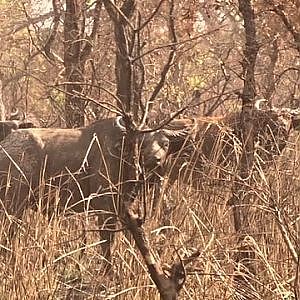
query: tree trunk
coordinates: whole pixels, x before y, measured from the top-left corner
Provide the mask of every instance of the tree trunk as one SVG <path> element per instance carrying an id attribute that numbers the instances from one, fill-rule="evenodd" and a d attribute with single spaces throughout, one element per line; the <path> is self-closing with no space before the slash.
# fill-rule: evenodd
<path id="1" fill-rule="evenodd" d="M 134 14 L 136 7 L 136 1 L 132 0 L 128 0 L 124 1 L 121 7 L 117 9 L 115 5 L 110 1 L 105 0 L 103 3 L 111 19 L 114 23 L 114 28 L 116 47 L 116 57 L 115 70 L 117 89 L 116 94 L 120 101 L 117 106 L 121 107 L 126 113 L 132 112 L 133 92 L 135 89 L 135 81 L 133 78 L 134 74 L 133 70 L 132 59 L 134 47 L 133 34 L 133 29 L 130 25 L 129 22 Z M 118 13 L 122 11 L 122 14 Z"/>
<path id="2" fill-rule="evenodd" d="M 246 39 L 244 53 L 244 58 L 242 63 L 243 67 L 243 72 L 244 84 L 243 91 L 241 95 L 242 101 L 242 110 L 240 123 L 241 125 L 241 136 L 243 145 L 243 149 L 239 169 L 239 178 L 237 178 L 233 190 L 233 198 L 234 202 L 233 210 L 234 224 L 235 230 L 238 236 L 238 252 L 236 258 L 236 266 L 237 274 L 235 278 L 237 292 L 245 299 L 256 299 L 255 287 L 252 280 L 255 275 L 255 271 L 254 260 L 255 254 L 251 246 L 249 237 L 251 234 L 249 220 L 249 211 L 251 198 L 248 187 L 251 187 L 251 178 L 254 159 L 254 144 L 253 111 L 253 104 L 255 96 L 255 64 L 258 51 L 258 45 L 256 39 L 256 32 L 254 12 L 250 0 L 239 0 L 239 8 L 244 20 L 245 36 Z"/>
<path id="3" fill-rule="evenodd" d="M 6 113 L 4 104 L 3 99 L 3 93 L 2 82 L 3 76 L 1 72 L 0 75 L 0 121 L 4 121 L 5 119 Z"/>
<path id="4" fill-rule="evenodd" d="M 64 59 L 65 73 L 66 85 L 65 89 L 66 93 L 65 100 L 65 104 L 66 124 L 68 128 L 84 126 L 84 102 L 79 95 L 83 90 L 80 84 L 84 80 L 83 73 L 83 62 L 82 64 L 80 54 L 81 48 L 79 24 L 80 14 L 81 0 L 66 0 L 66 9 L 64 25 L 64 40 L 65 38 Z"/>

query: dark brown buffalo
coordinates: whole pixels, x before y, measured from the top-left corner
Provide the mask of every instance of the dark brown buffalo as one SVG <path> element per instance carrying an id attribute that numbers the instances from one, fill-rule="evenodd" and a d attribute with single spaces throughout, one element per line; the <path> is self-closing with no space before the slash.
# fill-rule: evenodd
<path id="1" fill-rule="evenodd" d="M 4 140 L 9 134 L 18 129 L 33 128 L 35 127 L 33 123 L 29 122 L 15 121 L 16 120 L 9 121 L 9 120 L 7 121 L 0 121 L 0 141 Z"/>
<path id="2" fill-rule="evenodd" d="M 169 167 L 167 172 L 167 176 L 170 184 L 179 179 L 185 183 L 189 183 L 196 187 L 201 183 L 206 176 L 215 176 L 234 173 L 241 154 L 241 121 L 240 113 L 231 113 L 225 116 L 213 117 L 200 117 L 194 118 L 174 119 L 168 126 L 169 130 L 181 132 L 181 135 L 171 138 L 169 151 L 176 154 L 171 156 L 168 163 Z M 257 102 L 253 111 L 253 117 L 255 145 L 255 151 L 256 167 L 263 169 L 271 163 L 275 157 L 279 155 L 286 146 L 290 133 L 294 130 L 300 130 L 300 110 L 281 109 L 270 107 L 260 108 L 259 102 Z M 216 174 L 210 174 L 213 170 L 218 170 Z"/>
<path id="3" fill-rule="evenodd" d="M 8 216 L 21 219 L 26 208 L 35 208 L 40 204 L 50 210 L 57 205 L 56 209 L 76 212 L 93 211 L 98 215 L 99 228 L 109 230 L 100 230 L 100 236 L 105 241 L 101 245 L 105 258 L 109 260 L 111 255 L 111 244 L 113 240 L 113 231 L 115 227 L 118 214 L 119 200 L 121 157 L 122 142 L 126 132 L 121 117 L 98 121 L 87 127 L 75 129 L 54 129 L 50 128 L 44 129 L 37 128 L 16 130 L 0 143 L 0 197 Z M 141 152 L 141 159 L 144 163 L 145 169 L 150 171 L 160 166 L 165 160 L 169 143 L 165 135 L 160 131 L 144 133 L 136 132 Z M 44 196 L 41 195 L 40 183 L 45 179 Z"/>
<path id="4" fill-rule="evenodd" d="M 20 129 L 31 128 L 36 127 L 33 122 L 26 120 L 25 121 L 24 115 L 19 112 L 19 110 L 15 109 L 5 121 L 0 121 L 0 141 L 1 141 L 5 138 L 12 132 L 18 129 Z"/>

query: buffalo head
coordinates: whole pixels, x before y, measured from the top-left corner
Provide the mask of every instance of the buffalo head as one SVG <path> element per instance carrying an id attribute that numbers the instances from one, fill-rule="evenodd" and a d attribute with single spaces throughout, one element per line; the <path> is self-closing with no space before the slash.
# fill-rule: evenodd
<path id="1" fill-rule="evenodd" d="M 267 164 L 273 160 L 275 156 L 280 155 L 286 146 L 290 135 L 293 130 L 300 131 L 300 111 L 286 108 L 277 108 L 270 105 L 266 105 L 262 107 L 258 106 L 253 111 L 253 121 L 255 144 L 255 150 L 258 157 L 260 157 L 260 162 L 263 164 Z M 262 103 L 262 99 L 257 101 Z M 234 131 L 238 132 L 237 127 Z M 265 99 L 263 103 L 267 103 Z"/>
<path id="2" fill-rule="evenodd" d="M 11 114 L 6 121 L 0 121 L 0 141 L 1 141 L 6 138 L 9 134 L 15 130 L 23 128 L 32 128 L 36 126 L 32 123 L 34 122 L 26 121 L 24 118 L 24 114 L 21 114 L 18 109 L 14 109 L 11 113 Z"/>

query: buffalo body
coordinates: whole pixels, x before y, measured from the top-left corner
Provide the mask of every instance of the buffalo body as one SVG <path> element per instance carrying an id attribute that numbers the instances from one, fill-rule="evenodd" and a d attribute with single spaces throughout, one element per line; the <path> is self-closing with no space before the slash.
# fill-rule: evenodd
<path id="1" fill-rule="evenodd" d="M 239 111 L 225 116 L 175 119 L 168 126 L 169 130 L 181 132 L 181 134 L 175 137 L 170 139 L 170 146 L 169 151 L 176 154 L 170 156 L 167 170 L 169 184 L 180 178 L 185 183 L 189 183 L 196 187 L 201 183 L 206 176 L 234 175 L 242 152 L 241 131 L 241 115 Z M 289 136 L 294 129 L 299 131 L 299 118 L 300 114 L 298 110 L 270 108 L 259 109 L 256 105 L 252 112 L 253 132 L 255 144 L 254 148 L 257 167 L 263 169 L 270 165 L 276 156 L 280 155 L 287 143 Z M 217 170 L 218 174 L 210 174 L 211 170 Z"/>
<path id="2" fill-rule="evenodd" d="M 122 178 L 120 171 L 122 167 L 122 143 L 127 130 L 121 124 L 120 117 L 98 121 L 87 127 L 75 129 L 43 129 L 37 128 L 16 130 L 0 143 L 0 198 L 8 215 L 21 219 L 24 212 L 28 207 L 35 208 L 42 203 L 42 210 L 47 207 L 48 211 L 53 209 L 70 210 L 78 212 L 89 211 L 95 211 L 98 216 L 101 237 L 107 241 L 101 244 L 105 257 L 110 258 L 110 248 L 113 237 L 113 233 L 104 229 L 113 230 L 115 227 L 119 205 L 119 193 Z M 141 151 L 141 157 L 148 171 L 158 167 L 164 162 L 168 149 L 168 140 L 162 132 L 149 132 L 147 133 L 136 133 Z M 41 181 L 46 181 L 44 197 L 39 196 Z"/>

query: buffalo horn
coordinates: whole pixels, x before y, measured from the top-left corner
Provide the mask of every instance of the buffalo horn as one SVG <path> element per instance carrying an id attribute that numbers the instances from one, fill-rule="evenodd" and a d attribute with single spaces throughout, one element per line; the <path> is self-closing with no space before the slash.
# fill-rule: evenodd
<path id="1" fill-rule="evenodd" d="M 123 118 L 121 117 L 123 116 L 117 116 L 115 122 L 116 126 L 119 127 L 122 131 L 126 131 L 126 129 Z"/>
<path id="2" fill-rule="evenodd" d="M 13 120 L 18 117 L 19 113 L 19 112 L 18 108 L 14 108 L 16 107 L 12 108 L 12 110 L 10 114 L 10 120 Z"/>
<path id="3" fill-rule="evenodd" d="M 263 106 L 266 105 L 268 102 L 268 100 L 263 98 L 261 99 L 259 99 L 255 100 L 254 107 L 256 108 L 254 109 L 261 110 L 263 109 L 262 104 Z"/>

